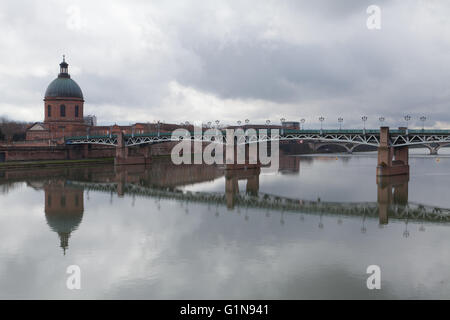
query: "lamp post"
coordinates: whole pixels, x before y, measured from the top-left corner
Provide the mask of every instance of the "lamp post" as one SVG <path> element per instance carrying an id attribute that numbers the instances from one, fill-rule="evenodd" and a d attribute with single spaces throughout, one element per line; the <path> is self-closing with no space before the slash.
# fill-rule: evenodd
<path id="1" fill-rule="evenodd" d="M 339 130 L 343 129 L 342 128 L 342 124 L 344 119 L 341 117 L 339 117 L 338 120 L 339 126 Z"/>
<path id="2" fill-rule="evenodd" d="M 304 130 L 304 126 L 305 120 L 303 117 L 300 121 L 301 125 L 301 128 L 299 129 Z"/>
<path id="3" fill-rule="evenodd" d="M 270 120 L 266 120 L 266 124 L 267 126 L 270 125 L 271 120 L 270 122 Z"/>
<path id="4" fill-rule="evenodd" d="M 284 117 L 280 119 L 281 125 L 281 135 L 285 134 L 284 133 L 284 126 L 285 118 Z"/>
<path id="5" fill-rule="evenodd" d="M 212 124 L 210 120 L 207 124 L 209 129 L 210 127 L 211 129 L 211 124 Z"/>
<path id="6" fill-rule="evenodd" d="M 410 115 L 406 115 L 405 117 L 404 115 L 404 118 L 406 122 L 406 126 L 408 129 L 408 124 L 411 119 L 411 116 Z"/>
<path id="7" fill-rule="evenodd" d="M 366 130 L 365 123 L 367 120 L 368 119 L 367 116 L 362 116 L 362 118 L 361 118 L 363 122 L 363 128 L 364 134 Z"/>
<path id="8" fill-rule="evenodd" d="M 424 131 L 424 124 L 427 118 L 425 116 L 421 116 L 420 119 L 422 122 L 422 131 Z"/>
<path id="9" fill-rule="evenodd" d="M 320 119 L 319 120 L 321 124 L 321 127 L 320 130 L 322 134 L 323 126 L 323 121 L 326 119 L 322 116 L 318 118 Z"/>
<path id="10" fill-rule="evenodd" d="M 241 120 L 238 120 L 237 123 L 239 127 L 241 124 Z"/>
<path id="11" fill-rule="evenodd" d="M 379 117 L 379 120 L 381 124 L 382 127 L 385 120 L 385 118 L 383 117 Z"/>
<path id="12" fill-rule="evenodd" d="M 408 125 L 409 121 L 411 120 L 411 116 L 410 115 L 406 115 L 404 118 L 406 122 L 406 132 L 407 136 L 409 134 Z"/>
<path id="13" fill-rule="evenodd" d="M 219 124 L 220 122 L 221 121 L 217 120 L 215 121 L 216 125 L 215 129 L 216 127 L 216 135 L 218 135 Z"/>
<path id="14" fill-rule="evenodd" d="M 245 119 L 246 126 L 248 124 L 249 124 L 250 119 L 249 121 L 249 119 Z"/>

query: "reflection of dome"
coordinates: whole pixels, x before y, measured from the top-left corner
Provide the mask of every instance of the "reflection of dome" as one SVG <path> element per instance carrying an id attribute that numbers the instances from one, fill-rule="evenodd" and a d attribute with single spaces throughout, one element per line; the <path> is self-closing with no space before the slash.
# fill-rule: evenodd
<path id="1" fill-rule="evenodd" d="M 83 189 L 75 189 L 65 186 L 65 183 L 61 181 L 52 181 L 44 187 L 45 193 L 45 217 L 50 228 L 60 236 L 60 245 L 63 249 L 64 253 L 68 247 L 68 241 L 72 232 L 76 230 L 80 224 L 82 220 L 84 209 Z"/>
<path id="2" fill-rule="evenodd" d="M 50 83 L 45 93 L 45 98 L 49 98 L 49 97 L 53 98 L 57 97 L 70 98 L 76 98 L 83 99 L 83 94 L 80 87 L 75 81 L 70 78 L 68 71 L 68 65 L 64 59 L 60 66 L 60 73 L 57 78 Z"/>
<path id="3" fill-rule="evenodd" d="M 54 212 L 50 214 L 46 213 L 46 217 L 47 223 L 51 229 L 59 235 L 61 244 L 59 245 L 64 249 L 64 254 L 68 246 L 68 241 L 70 237 L 71 232 L 76 231 L 81 222 L 83 214 L 82 212 L 78 214 L 64 212 L 58 213 Z"/>

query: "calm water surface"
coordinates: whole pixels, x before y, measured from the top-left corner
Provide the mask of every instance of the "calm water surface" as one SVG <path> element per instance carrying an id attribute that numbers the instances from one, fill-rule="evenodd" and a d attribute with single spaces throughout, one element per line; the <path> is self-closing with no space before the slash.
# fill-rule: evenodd
<path id="1" fill-rule="evenodd" d="M 426 156 L 424 150 L 412 150 L 410 159 L 411 173 L 409 179 L 377 181 L 375 176 L 376 154 L 338 155 L 283 157 L 280 170 L 276 173 L 250 171 L 227 174 L 220 168 L 197 166 L 174 166 L 164 161 L 155 162 L 151 167 L 103 167 L 0 171 L 0 298 L 127 299 L 239 299 L 368 298 L 450 298 L 450 221 L 445 218 L 445 208 L 450 208 L 450 155 L 443 149 L 440 156 Z M 368 290 L 366 286 L 366 267 L 373 264 L 381 266 L 381 290 Z M 68 265 L 78 265 L 81 269 L 81 290 L 67 290 Z"/>

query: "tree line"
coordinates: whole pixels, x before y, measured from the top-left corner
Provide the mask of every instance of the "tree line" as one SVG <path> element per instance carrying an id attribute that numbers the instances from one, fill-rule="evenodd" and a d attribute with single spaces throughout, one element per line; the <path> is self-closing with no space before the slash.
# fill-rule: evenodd
<path id="1" fill-rule="evenodd" d="M 22 141 L 26 139 L 26 132 L 27 128 L 32 124 L 30 123 L 11 120 L 5 117 L 0 117 L 0 141 Z"/>

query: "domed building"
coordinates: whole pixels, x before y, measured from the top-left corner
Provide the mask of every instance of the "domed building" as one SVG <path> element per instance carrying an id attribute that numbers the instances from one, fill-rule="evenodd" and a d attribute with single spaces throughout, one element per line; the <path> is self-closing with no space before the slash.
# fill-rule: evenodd
<path id="1" fill-rule="evenodd" d="M 36 123 L 28 129 L 27 136 L 27 140 L 49 139 L 53 139 L 71 135 L 86 133 L 86 128 L 90 125 L 95 125 L 95 123 L 86 123 L 84 116 L 84 99 L 82 91 L 80 87 L 71 77 L 68 71 L 68 65 L 63 55 L 63 60 L 60 64 L 60 72 L 56 78 L 48 86 L 45 92 L 44 99 L 44 123 Z"/>

